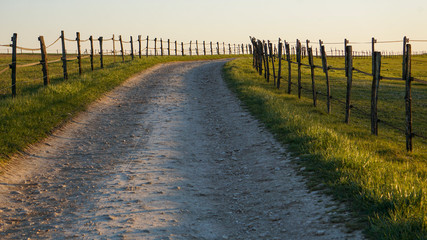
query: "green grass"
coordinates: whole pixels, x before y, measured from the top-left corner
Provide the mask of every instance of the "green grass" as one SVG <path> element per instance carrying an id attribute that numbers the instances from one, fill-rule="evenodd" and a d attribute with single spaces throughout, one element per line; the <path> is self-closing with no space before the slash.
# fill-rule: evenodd
<path id="1" fill-rule="evenodd" d="M 133 75 L 157 64 L 166 62 L 177 61 L 205 60 L 232 57 L 237 56 L 223 55 L 217 56 L 173 56 L 136 58 L 132 62 L 130 57 L 126 55 L 126 63 L 121 63 L 121 57 L 116 57 L 116 64 L 112 56 L 106 56 L 104 69 L 99 68 L 99 58 L 96 58 L 95 71 L 91 72 L 89 59 L 83 59 L 83 74 L 79 77 L 77 61 L 71 61 L 68 66 L 69 80 L 62 80 L 62 62 L 49 64 L 49 70 L 51 78 L 51 85 L 43 87 L 41 65 L 17 69 L 17 97 L 12 99 L 9 87 L 0 93 L 0 164 L 5 163 L 9 160 L 11 155 L 23 150 L 31 144 L 39 141 L 49 135 L 51 131 L 69 119 L 77 113 L 85 109 L 89 104 L 117 86 Z M 39 61 L 39 55 L 18 55 L 18 65 Z M 0 75 L 0 88 L 10 86 L 10 70 Z M 0 55 L 0 65 L 4 65 L 10 62 L 10 56 Z M 59 55 L 49 55 L 50 60 L 58 59 Z"/>
<path id="2" fill-rule="evenodd" d="M 319 99 L 317 109 L 312 104 L 311 93 L 303 91 L 302 99 L 298 99 L 295 85 L 291 94 L 286 94 L 287 82 L 282 80 L 283 88 L 279 90 L 273 87 L 272 83 L 267 83 L 263 76 L 259 76 L 252 67 L 252 58 L 243 58 L 227 63 L 224 70 L 225 79 L 251 112 L 261 120 L 274 133 L 278 140 L 289 146 L 290 150 L 300 157 L 297 163 L 306 167 L 305 175 L 310 179 L 309 185 L 314 189 L 323 189 L 338 200 L 347 203 L 355 218 L 348 219 L 349 228 L 363 228 L 367 236 L 373 239 L 427 239 L 427 150 L 426 140 L 414 138 L 414 153 L 407 153 L 405 149 L 405 135 L 399 131 L 380 124 L 380 133 L 378 137 L 370 135 L 370 118 L 353 111 L 350 124 L 345 124 L 342 104 L 333 101 L 332 114 L 327 114 L 325 99 Z M 380 104 L 379 109 L 380 117 L 397 125 L 402 125 L 404 121 L 403 82 L 389 81 L 382 80 L 380 84 Z M 414 84 L 414 130 L 425 134 L 427 111 L 425 107 L 427 95 L 426 85 Z M 353 104 L 360 108 L 365 108 L 369 113 L 371 79 L 355 73 L 353 91 Z M 331 90 L 334 98 L 345 100 L 345 78 L 342 72 L 331 72 Z M 382 75 L 399 77 L 400 59 L 383 59 Z M 321 70 L 316 70 L 316 85 L 319 91 L 325 93 L 325 80 Z M 355 59 L 355 67 L 370 72 L 370 59 Z M 311 89 L 311 81 L 308 69 L 303 68 L 302 77 L 303 88 Z M 426 69 L 419 66 L 413 66 L 415 76 L 421 78 L 427 75 Z M 343 58 L 329 58 L 329 64 L 335 67 L 343 67 Z M 294 69 L 292 80 L 297 83 L 296 65 L 291 65 Z M 287 80 L 286 61 L 282 71 Z M 316 65 L 321 65 L 320 60 L 316 58 Z M 426 57 L 416 57 L 422 60 Z"/>

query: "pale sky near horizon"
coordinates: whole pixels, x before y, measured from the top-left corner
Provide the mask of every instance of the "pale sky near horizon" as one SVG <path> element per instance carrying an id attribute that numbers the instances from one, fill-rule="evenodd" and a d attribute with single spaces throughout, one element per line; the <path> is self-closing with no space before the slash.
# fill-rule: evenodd
<path id="1" fill-rule="evenodd" d="M 288 41 L 293 41 L 297 38 L 305 42 L 306 38 L 316 43 L 321 39 L 327 42 L 342 42 L 346 38 L 353 42 L 369 42 L 373 36 L 380 41 L 387 40 L 401 40 L 405 35 L 412 39 L 427 39 L 427 0 L 360 0 L 356 1 L 334 0 L 297 0 L 293 1 L 279 0 L 169 0 L 26 0 L 0 0 L 0 21 L 2 25 L 0 35 L 0 44 L 9 44 L 13 33 L 18 33 L 18 45 L 26 47 L 39 47 L 37 37 L 42 34 L 48 44 L 57 38 L 64 29 L 67 38 L 75 38 L 75 32 L 80 31 L 83 40 L 89 36 L 111 38 L 112 34 L 119 35 L 128 40 L 130 35 L 136 37 L 140 35 L 187 42 L 191 40 L 238 43 L 249 43 L 249 36 L 277 41 L 279 37 Z M 427 50 L 427 45 L 419 43 L 414 45 L 413 50 Z M 387 49 L 401 50 L 401 44 L 386 45 Z M 369 45 L 354 47 L 369 49 Z"/>

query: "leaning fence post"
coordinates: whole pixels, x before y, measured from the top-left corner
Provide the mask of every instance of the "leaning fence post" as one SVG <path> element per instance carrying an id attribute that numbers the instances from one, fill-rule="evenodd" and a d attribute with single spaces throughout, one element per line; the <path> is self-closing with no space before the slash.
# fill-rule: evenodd
<path id="1" fill-rule="evenodd" d="M 313 52 L 312 47 L 309 47 L 310 40 L 306 40 L 307 50 L 309 63 L 310 67 L 312 84 L 312 88 L 313 104 L 315 108 L 317 105 L 317 94 L 315 84 L 315 78 L 314 76 L 315 70 L 313 56 Z"/>
<path id="2" fill-rule="evenodd" d="M 100 66 L 101 68 L 105 67 L 103 65 L 103 38 L 102 36 L 98 38 L 99 42 L 100 50 Z M 121 35 L 120 37 L 120 42 L 121 40 Z"/>
<path id="3" fill-rule="evenodd" d="M 406 63 L 405 70 L 406 75 L 405 78 L 405 108 L 406 116 L 405 118 L 406 126 L 405 130 L 406 134 L 406 150 L 412 152 L 413 148 L 412 143 L 413 134 L 412 119 L 412 103 L 411 84 L 412 80 L 411 73 L 411 45 L 407 43 L 405 54 L 406 52 L 405 63 Z"/>
<path id="4" fill-rule="evenodd" d="M 381 53 L 379 52 L 374 52 L 374 56 L 373 79 L 372 83 L 371 100 L 371 133 L 375 135 L 378 135 L 378 112 L 377 108 L 378 104 L 378 94 L 380 78 L 381 60 Z"/>
<path id="5" fill-rule="evenodd" d="M 62 49 L 62 59 L 61 57 L 63 64 L 63 72 L 64 80 L 68 79 L 67 65 L 66 56 L 65 40 L 64 31 L 61 31 L 61 35 Z"/>
<path id="6" fill-rule="evenodd" d="M 122 61 L 123 63 L 125 60 L 124 56 L 123 43 L 121 35 L 119 35 L 119 39 L 121 51 Z"/>
<path id="7" fill-rule="evenodd" d="M 278 53 L 278 59 L 279 57 L 278 64 L 278 71 L 277 84 L 277 88 L 280 89 L 281 77 L 281 70 L 282 54 L 282 43 L 280 38 L 279 37 L 278 44 L 278 48 L 279 46 Z"/>
<path id="8" fill-rule="evenodd" d="M 15 97 L 16 95 L 16 73 L 17 49 L 17 33 L 14 33 L 11 39 L 12 43 L 12 62 L 10 65 L 11 71 L 11 76 L 12 84 L 11 88 L 12 92 L 12 97 Z"/>
<path id="9" fill-rule="evenodd" d="M 346 49 L 347 66 L 348 64 L 347 69 L 347 82 L 346 101 L 346 106 L 345 123 L 349 123 L 350 118 L 351 102 L 351 95 L 352 81 L 353 63 L 352 50 L 352 46 L 347 46 Z"/>
<path id="10" fill-rule="evenodd" d="M 47 55 L 46 48 L 43 36 L 39 36 L 38 40 L 40 41 L 41 56 L 41 60 L 40 62 L 42 66 L 43 78 L 44 86 L 45 86 L 49 85 L 50 81 L 49 79 L 48 72 Z"/>
<path id="11" fill-rule="evenodd" d="M 94 53 L 93 42 L 93 38 L 91 35 L 89 38 L 91 50 L 90 51 L 90 57 L 91 69 L 93 72 L 94 68 L 93 61 Z M 114 40 L 114 37 L 113 38 Z"/>
<path id="12" fill-rule="evenodd" d="M 325 73 L 326 83 L 327 104 L 327 111 L 329 115 L 331 112 L 331 102 L 330 85 L 328 72 L 328 68 L 326 54 L 325 46 L 324 46 L 322 41 L 320 39 L 319 41 L 320 49 L 320 53 L 321 55 L 323 72 Z"/>
<path id="13" fill-rule="evenodd" d="M 81 53 L 80 38 L 80 33 L 78 32 L 76 32 L 76 36 L 77 48 L 78 54 L 77 59 L 78 59 L 79 75 L 83 74 L 82 73 L 81 58 Z"/>
<path id="14" fill-rule="evenodd" d="M 301 43 L 297 38 L 296 43 L 296 49 L 298 68 L 298 98 L 301 98 L 301 92 L 302 88 L 301 81 Z"/>

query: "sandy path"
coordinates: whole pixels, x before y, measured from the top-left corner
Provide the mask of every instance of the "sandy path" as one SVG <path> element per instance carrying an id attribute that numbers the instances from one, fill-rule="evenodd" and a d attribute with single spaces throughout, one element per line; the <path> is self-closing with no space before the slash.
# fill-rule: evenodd
<path id="1" fill-rule="evenodd" d="M 348 233 L 343 224 L 330 222 L 336 211 L 337 205 L 321 194 L 308 192 L 301 177 L 297 175 L 289 155 L 258 122 L 243 109 L 234 95 L 228 90 L 221 77 L 221 69 L 225 61 L 175 63 L 158 66 L 130 80 L 96 103 L 46 140 L 30 149 L 25 155 L 15 160 L 0 178 L 0 238 L 5 239 L 175 239 L 361 239 L 360 232 Z"/>

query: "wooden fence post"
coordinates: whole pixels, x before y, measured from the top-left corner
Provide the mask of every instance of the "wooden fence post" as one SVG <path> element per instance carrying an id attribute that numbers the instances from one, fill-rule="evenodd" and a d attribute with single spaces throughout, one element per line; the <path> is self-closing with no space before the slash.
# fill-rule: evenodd
<path id="1" fill-rule="evenodd" d="M 406 130 L 406 150 L 412 152 L 413 148 L 412 141 L 413 136 L 412 117 L 412 103 L 411 84 L 412 80 L 411 73 L 411 45 L 407 43 L 405 52 L 406 56 L 405 63 L 406 64 L 405 69 L 406 76 L 405 77 L 405 109 L 406 115 L 405 119 L 406 125 L 405 131 Z"/>
<path id="2" fill-rule="evenodd" d="M 406 44 L 407 46 L 407 38 L 408 37 L 404 36 L 403 41 L 403 50 L 402 54 L 403 58 L 402 63 L 402 79 L 405 80 L 407 76 L 406 72 L 407 66 L 406 62 L 407 58 L 406 53 L 407 49 Z"/>
<path id="3" fill-rule="evenodd" d="M 189 55 L 192 56 L 192 41 L 190 41 L 189 46 Z"/>
<path id="4" fill-rule="evenodd" d="M 161 37 L 160 40 L 160 44 L 161 52 L 161 56 L 165 55 L 164 54 L 163 49 L 163 42 Z"/>
<path id="5" fill-rule="evenodd" d="M 278 53 L 278 59 L 279 57 L 278 64 L 278 71 L 277 84 L 277 88 L 280 89 L 281 79 L 281 70 L 282 54 L 282 43 L 280 38 L 279 37 L 278 44 L 278 48 L 279 46 Z"/>
<path id="6" fill-rule="evenodd" d="M 113 61 L 115 64 L 116 60 L 116 56 L 115 43 L 115 36 L 113 33 L 112 40 L 113 54 Z M 93 55 L 92 58 L 93 60 Z"/>
<path id="7" fill-rule="evenodd" d="M 296 42 L 297 46 L 296 45 L 296 49 L 298 68 L 298 98 L 301 98 L 301 92 L 302 88 L 301 81 L 301 43 L 297 38 Z"/>
<path id="8" fill-rule="evenodd" d="M 133 42 L 133 38 L 134 37 L 130 36 L 130 40 L 131 52 L 131 57 L 133 61 L 134 59 L 134 53 Z"/>
<path id="9" fill-rule="evenodd" d="M 101 68 L 105 67 L 103 65 L 103 38 L 102 36 L 98 38 L 99 42 L 100 50 L 100 66 Z M 121 40 L 121 35 L 120 38 Z"/>
<path id="10" fill-rule="evenodd" d="M 63 64 L 63 72 L 64 80 L 67 80 L 68 78 L 67 66 L 66 55 L 65 40 L 64 31 L 61 31 L 61 35 L 62 49 L 62 59 L 61 57 Z"/>
<path id="11" fill-rule="evenodd" d="M 219 42 L 217 42 L 217 55 L 220 55 L 220 51 Z"/>
<path id="12" fill-rule="evenodd" d="M 273 73 L 273 85 L 276 86 L 276 80 L 275 71 L 274 56 L 272 42 L 271 44 L 269 40 L 268 42 L 269 56 L 271 60 L 272 69 Z"/>
<path id="13" fill-rule="evenodd" d="M 223 42 L 223 55 L 227 54 L 226 53 L 225 48 L 225 42 Z"/>
<path id="14" fill-rule="evenodd" d="M 375 70 L 375 43 L 378 41 L 373 37 L 372 36 L 371 44 L 372 44 L 371 48 L 372 52 L 372 75 L 374 76 L 376 68 Z"/>
<path id="15" fill-rule="evenodd" d="M 203 41 L 203 47 L 204 55 L 206 55 L 206 48 L 205 41 Z"/>
<path id="16" fill-rule="evenodd" d="M 154 38 L 154 55 L 157 56 L 157 38 Z"/>
<path id="17" fill-rule="evenodd" d="M 198 42 L 198 40 L 196 40 L 196 55 L 199 56 Z"/>
<path id="18" fill-rule="evenodd" d="M 119 39 L 120 45 L 121 50 L 122 62 L 125 62 L 124 53 L 123 47 L 123 43 L 121 35 L 119 35 Z"/>
<path id="19" fill-rule="evenodd" d="M 41 56 L 41 60 L 40 62 L 42 66 L 43 78 L 44 86 L 45 86 L 49 85 L 50 81 L 48 74 L 48 70 L 47 55 L 46 48 L 43 36 L 39 36 L 38 40 L 40 41 Z"/>
<path id="20" fill-rule="evenodd" d="M 269 68 L 270 70 L 269 66 L 268 51 L 268 47 L 266 42 L 265 44 L 265 40 L 263 43 L 264 47 L 264 55 L 263 53 L 264 57 L 265 77 L 267 81 L 268 83 L 269 81 L 269 77 L 270 75 Z"/>
<path id="21" fill-rule="evenodd" d="M 326 51 L 322 41 L 320 39 L 319 41 L 320 49 L 320 53 L 321 55 L 323 72 L 325 73 L 326 83 L 327 105 L 327 111 L 329 115 L 331 112 L 331 102 L 330 85 L 328 71 L 329 68 L 328 67 L 326 55 Z"/>
<path id="22" fill-rule="evenodd" d="M 213 54 L 212 41 L 210 41 L 210 50 L 212 56 Z"/>
<path id="23" fill-rule="evenodd" d="M 77 56 L 78 61 L 79 75 L 83 74 L 82 73 L 81 58 L 81 52 L 80 37 L 80 33 L 78 32 L 76 32 L 76 36 L 77 48 L 78 55 Z"/>
<path id="24" fill-rule="evenodd" d="M 11 80 L 12 84 L 11 89 L 12 93 L 12 97 L 16 97 L 16 70 L 17 62 L 16 64 L 17 58 L 17 33 L 14 33 L 11 39 L 12 43 L 12 63 L 10 64 L 11 72 Z"/>
<path id="25" fill-rule="evenodd" d="M 148 57 L 149 49 L 149 36 L 147 36 L 146 41 L 146 57 Z"/>
<path id="26" fill-rule="evenodd" d="M 141 58 L 142 51 L 141 53 L 142 50 L 141 41 L 141 35 L 138 35 L 138 41 L 139 45 L 138 52 L 139 58 Z"/>
<path id="27" fill-rule="evenodd" d="M 232 44 L 228 44 L 229 50 L 229 55 L 231 55 L 232 54 L 231 45 Z"/>
<path id="28" fill-rule="evenodd" d="M 181 43 L 181 48 L 182 56 L 184 56 L 184 46 L 182 41 Z"/>
<path id="29" fill-rule="evenodd" d="M 313 102 L 313 106 L 316 107 L 317 105 L 317 95 L 315 83 L 315 78 L 314 73 L 315 75 L 315 70 L 313 56 L 313 52 L 312 47 L 309 47 L 310 40 L 306 40 L 307 49 L 307 53 L 310 67 L 312 84 L 312 90 Z"/>
<path id="30" fill-rule="evenodd" d="M 168 56 L 170 56 L 170 39 L 168 39 L 167 43 L 168 45 L 167 50 L 168 48 Z"/>
<path id="31" fill-rule="evenodd" d="M 286 54 L 288 65 L 288 94 L 292 93 L 291 92 L 291 62 L 290 47 L 289 42 L 288 44 L 285 40 L 285 46 Z"/>
<path id="32" fill-rule="evenodd" d="M 175 56 L 177 56 L 177 49 L 178 49 L 177 45 L 177 41 L 175 41 Z"/>
<path id="33" fill-rule="evenodd" d="M 351 105 L 351 96 L 352 82 L 353 62 L 353 58 L 352 54 L 353 54 L 352 50 L 352 46 L 347 46 L 346 51 L 347 65 L 347 74 L 348 72 L 347 81 L 346 101 L 346 108 L 345 119 L 345 123 L 347 123 L 348 124 L 350 119 Z"/>
<path id="34" fill-rule="evenodd" d="M 381 59 L 381 53 L 379 52 L 374 52 L 374 68 L 372 85 L 371 98 L 371 133 L 375 135 L 378 135 L 378 113 L 377 108 L 378 104 L 378 94 L 380 79 Z"/>
<path id="35" fill-rule="evenodd" d="M 94 68 L 93 61 L 94 53 L 93 42 L 93 38 L 91 35 L 89 38 L 91 50 L 90 51 L 90 57 L 91 69 L 93 72 Z"/>

